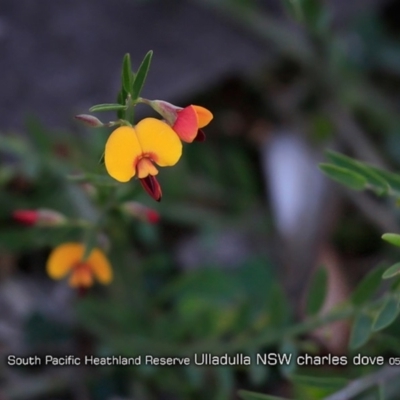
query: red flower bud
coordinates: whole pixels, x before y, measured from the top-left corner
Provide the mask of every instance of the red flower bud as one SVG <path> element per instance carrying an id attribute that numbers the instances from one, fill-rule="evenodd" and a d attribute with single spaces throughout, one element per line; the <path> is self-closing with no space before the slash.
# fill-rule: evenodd
<path id="1" fill-rule="evenodd" d="M 84 124 L 85 125 L 91 127 L 101 127 L 105 125 L 97 118 L 91 115 L 83 114 L 79 114 L 81 115 L 76 115 L 74 118 L 78 120 Z"/>
<path id="2" fill-rule="evenodd" d="M 148 175 L 148 176 L 142 179 L 140 179 L 140 182 L 142 186 L 145 190 L 153 199 L 157 201 L 161 201 L 162 193 L 161 188 L 156 178 L 152 175 Z"/>
<path id="3" fill-rule="evenodd" d="M 13 218 L 18 222 L 30 226 L 36 225 L 34 226 L 48 227 L 61 225 L 66 222 L 66 217 L 62 214 L 56 211 L 48 209 L 38 209 L 36 210 L 15 210 L 13 213 Z"/>
<path id="4" fill-rule="evenodd" d="M 31 226 L 36 224 L 38 220 L 38 214 L 39 214 L 37 210 L 15 210 L 12 215 L 14 220 L 15 220 L 20 223 L 26 225 Z"/>
<path id="5" fill-rule="evenodd" d="M 148 207 L 147 207 L 140 203 L 133 201 L 122 203 L 121 208 L 126 214 L 142 220 L 149 223 L 154 224 L 158 222 L 160 218 L 159 214 L 154 210 Z"/>

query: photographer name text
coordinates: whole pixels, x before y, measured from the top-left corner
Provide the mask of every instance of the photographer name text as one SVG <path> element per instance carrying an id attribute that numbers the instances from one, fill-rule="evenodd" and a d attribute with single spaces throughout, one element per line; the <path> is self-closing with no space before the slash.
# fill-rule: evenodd
<path id="1" fill-rule="evenodd" d="M 40 357 L 36 355 L 27 357 L 22 357 L 14 355 L 9 355 L 6 360 L 8 366 L 36 366 L 40 365 L 51 366 L 137 366 L 141 365 L 162 366 L 186 366 L 190 365 L 205 366 L 236 366 L 263 365 L 268 366 L 291 365 L 293 362 L 300 366 L 321 366 L 325 365 L 344 366 L 351 364 L 356 365 L 400 365 L 400 357 L 393 357 L 373 356 L 358 354 L 351 357 L 327 354 L 322 356 L 309 354 L 295 355 L 288 353 L 264 353 L 256 354 L 251 356 L 240 353 L 233 355 L 224 354 L 220 355 L 216 355 L 209 353 L 194 354 L 192 357 L 159 357 L 151 355 L 139 355 L 134 357 L 116 356 L 101 357 L 90 355 L 80 357 L 72 355 L 61 356 L 56 356 L 48 355 Z"/>

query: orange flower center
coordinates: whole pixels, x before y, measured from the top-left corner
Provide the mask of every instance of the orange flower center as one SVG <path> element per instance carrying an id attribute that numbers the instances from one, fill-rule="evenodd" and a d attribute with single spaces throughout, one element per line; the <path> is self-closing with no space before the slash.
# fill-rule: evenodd
<path id="1" fill-rule="evenodd" d="M 83 288 L 90 287 L 93 283 L 93 273 L 92 268 L 90 264 L 86 262 L 79 261 L 72 266 L 69 282 L 72 287 L 78 287 Z"/>
<path id="2" fill-rule="evenodd" d="M 158 174 L 158 169 L 154 166 L 153 161 L 155 161 L 154 157 L 155 156 L 148 153 L 144 153 L 135 160 L 134 167 L 136 170 L 139 179 L 141 179 L 145 178 L 150 175 L 154 176 Z"/>

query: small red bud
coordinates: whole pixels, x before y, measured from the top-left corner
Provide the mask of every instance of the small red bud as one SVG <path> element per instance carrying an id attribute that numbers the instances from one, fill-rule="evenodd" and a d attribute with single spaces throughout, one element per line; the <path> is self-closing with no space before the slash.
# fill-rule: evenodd
<path id="1" fill-rule="evenodd" d="M 38 219 L 38 211 L 34 210 L 15 210 L 12 215 L 14 220 L 15 220 L 20 223 L 26 225 L 31 226 L 36 224 Z"/>
<path id="2" fill-rule="evenodd" d="M 160 218 L 159 213 L 154 210 L 140 203 L 133 201 L 122 203 L 121 208 L 126 214 L 142 220 L 149 223 L 154 224 L 158 222 Z"/>
<path id="3" fill-rule="evenodd" d="M 48 209 L 38 209 L 36 210 L 15 210 L 13 213 L 13 217 L 16 221 L 25 225 L 31 226 L 36 225 L 34 226 L 48 227 L 57 226 L 61 225 L 66 222 L 66 217 L 60 213 L 56 211 Z"/>

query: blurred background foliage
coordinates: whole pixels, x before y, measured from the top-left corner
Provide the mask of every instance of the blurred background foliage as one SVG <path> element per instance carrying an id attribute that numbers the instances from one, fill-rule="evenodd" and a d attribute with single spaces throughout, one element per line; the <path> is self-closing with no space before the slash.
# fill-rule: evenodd
<path id="1" fill-rule="evenodd" d="M 117 5 L 90 1 L 69 5 L 65 20 L 57 20 L 65 5 L 37 5 L 50 18 L 65 23 L 56 29 L 32 10 L 31 45 L 37 36 L 36 53 L 47 62 L 49 51 L 41 51 L 40 43 L 54 43 L 55 54 L 75 54 L 57 36 L 88 16 L 103 22 L 123 14 L 155 26 L 139 41 L 134 35 L 126 42 L 128 22 L 106 30 L 122 49 L 101 66 L 108 53 L 102 47 L 100 25 L 96 26 L 98 37 L 81 35 L 82 42 L 92 47 L 93 59 L 105 73 L 99 73 L 92 65 L 75 77 L 55 58 L 47 70 L 57 91 L 39 101 L 36 95 L 41 77 L 40 62 L 33 58 L 34 69 L 9 68 L 25 56 L 12 37 L 19 37 L 23 12 L 9 1 L 0 12 L 0 38 L 6 45 L 1 62 L 12 83 L 24 81 L 27 89 L 14 92 L 23 106 L 3 107 L 0 141 L 0 352 L 0 395 L 6 399 L 233 399 L 239 396 L 246 400 L 277 398 L 304 399 L 397 399 L 397 370 L 388 366 L 308 366 L 288 365 L 212 366 L 158 367 L 144 365 L 129 367 L 6 367 L 6 355 L 117 355 L 192 356 L 199 353 L 253 355 L 268 353 L 354 356 L 359 353 L 371 356 L 399 357 L 398 280 L 380 281 L 384 270 L 399 259 L 399 252 L 381 240 L 382 233 L 398 231 L 399 213 L 395 199 L 382 195 L 384 183 L 373 175 L 369 192 L 355 192 L 326 179 L 318 167 L 319 162 L 333 162 L 332 153 L 324 155 L 326 149 L 338 151 L 385 170 L 398 171 L 400 150 L 399 94 L 400 90 L 400 9 L 396 1 L 321 2 L 316 0 L 254 1 L 231 0 L 129 1 Z M 206 130 L 207 141 L 184 146 L 184 155 L 177 166 L 159 173 L 164 196 L 160 204 L 152 202 L 135 181 L 118 187 L 119 201 L 137 200 L 157 210 L 162 217 L 157 226 L 134 220 L 115 212 L 108 218 L 102 239 L 115 269 L 115 279 L 108 288 L 95 287 L 82 299 L 63 282 L 51 282 L 43 269 L 50 250 L 62 242 L 81 239 L 79 228 L 23 228 L 10 218 L 15 209 L 54 208 L 71 218 L 95 220 L 114 182 L 106 176 L 100 160 L 109 129 L 86 130 L 66 119 L 97 102 L 112 102 L 118 89 L 118 62 L 128 50 L 138 62 L 148 49 L 154 49 L 154 62 L 149 75 L 148 95 L 181 104 L 201 104 L 214 112 L 214 120 Z M 188 32 L 198 22 L 204 27 L 193 36 Z M 74 66 L 91 59 L 72 57 Z M 349 186 L 363 188 L 353 175 Z M 395 190 L 398 178 L 395 174 L 388 186 Z M 76 177 L 83 172 L 88 179 L 78 183 Z M 44 40 L 40 25 L 50 30 Z M 173 12 L 174 26 L 166 22 Z"/>

